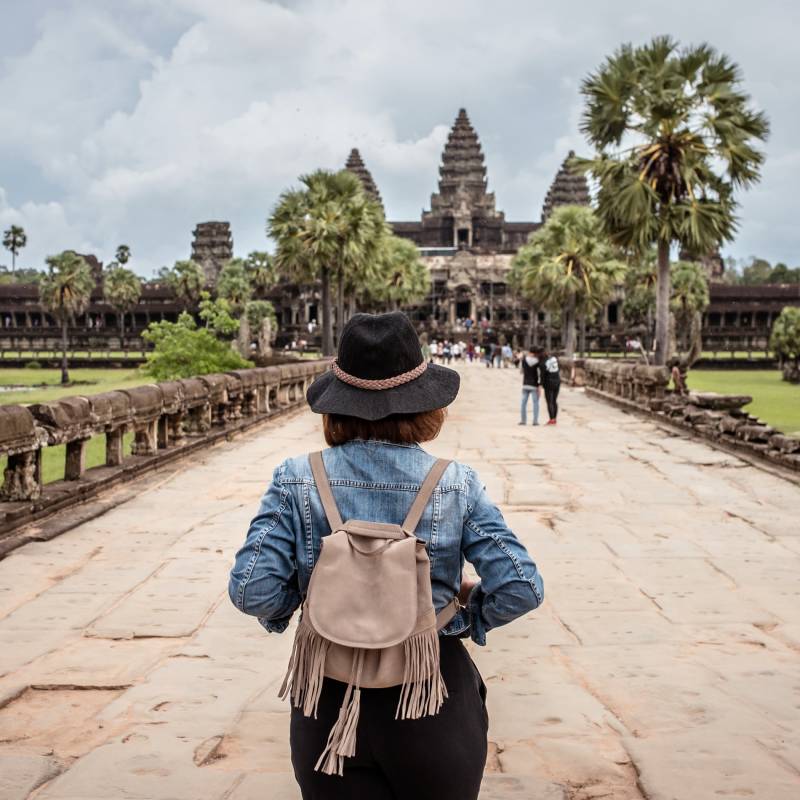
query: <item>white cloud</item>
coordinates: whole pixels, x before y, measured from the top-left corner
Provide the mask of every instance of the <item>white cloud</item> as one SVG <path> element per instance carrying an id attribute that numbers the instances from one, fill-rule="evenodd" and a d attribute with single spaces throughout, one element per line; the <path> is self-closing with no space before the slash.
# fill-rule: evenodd
<path id="1" fill-rule="evenodd" d="M 189 253 L 192 227 L 202 219 L 230 219 L 237 252 L 265 246 L 264 221 L 279 193 L 305 171 L 342 166 L 351 146 L 359 147 L 380 188 L 390 218 L 415 219 L 435 188 L 441 150 L 458 107 L 466 106 L 484 144 L 491 188 L 509 219 L 536 219 L 549 182 L 569 149 L 586 151 L 578 131 L 580 79 L 623 39 L 643 40 L 663 28 L 658 3 L 644 0 L 633 13 L 622 0 L 612 8 L 579 0 L 568 6 L 522 2 L 441 2 L 373 0 L 310 0 L 288 4 L 258 0 L 124 0 L 112 5 L 96 0 L 50 1 L 30 42 L 0 66 L 0 160 L 5 189 L 0 220 L 22 220 L 30 236 L 24 263 L 39 264 L 47 253 L 68 247 L 95 249 L 107 260 L 122 240 L 132 247 L 136 267 L 144 274 Z M 670 7 L 672 33 L 686 41 L 710 40 L 742 64 L 751 91 L 772 116 L 774 133 L 763 184 L 743 198 L 741 233 L 732 250 L 800 263 L 791 207 L 800 169 L 794 146 L 799 91 L 793 79 L 798 60 L 791 36 L 799 13 L 765 1 L 757 10 L 743 2 L 731 3 L 723 20 L 715 8 L 681 0 Z"/>

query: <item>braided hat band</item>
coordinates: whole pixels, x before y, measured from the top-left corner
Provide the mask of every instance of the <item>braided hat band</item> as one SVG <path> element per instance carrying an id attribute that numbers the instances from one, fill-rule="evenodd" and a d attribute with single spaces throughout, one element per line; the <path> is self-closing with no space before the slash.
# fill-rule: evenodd
<path id="1" fill-rule="evenodd" d="M 331 368 L 335 376 L 342 381 L 357 388 L 369 390 L 383 390 L 393 388 L 407 383 L 421 376 L 425 371 L 428 365 L 427 361 L 423 360 L 418 366 L 404 373 L 389 378 L 372 380 L 360 378 L 350 374 L 341 369 L 336 361 L 332 362 Z"/>

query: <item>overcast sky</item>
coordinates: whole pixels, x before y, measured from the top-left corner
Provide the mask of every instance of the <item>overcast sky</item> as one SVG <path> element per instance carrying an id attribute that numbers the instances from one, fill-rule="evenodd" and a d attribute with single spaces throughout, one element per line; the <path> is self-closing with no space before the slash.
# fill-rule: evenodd
<path id="1" fill-rule="evenodd" d="M 628 2 L 505 0 L 373 0 L 285 2 L 241 0 L 0 0 L 3 24 L 0 87 L 0 225 L 22 224 L 30 237 L 20 263 L 41 268 L 45 256 L 71 247 L 109 261 L 118 243 L 128 243 L 133 253 L 131 265 L 143 276 L 190 254 L 192 228 L 201 220 L 230 220 L 237 255 L 267 247 L 264 222 L 280 191 L 314 167 L 340 168 L 352 146 L 358 146 L 380 189 L 389 219 L 417 219 L 435 189 L 440 152 L 459 107 L 466 107 L 483 144 L 491 189 L 509 220 L 538 220 L 548 184 L 569 149 L 588 154 L 578 129 L 581 106 L 579 82 L 624 40 L 639 43 L 666 32 L 686 43 L 709 41 L 740 64 L 754 102 L 768 113 L 773 126 L 761 185 L 741 195 L 741 227 L 736 241 L 723 252 L 738 257 L 753 255 L 800 265 L 800 234 L 796 210 L 800 177 L 800 4 L 787 0 Z M 11 260 L 2 250 L 0 264 Z"/>

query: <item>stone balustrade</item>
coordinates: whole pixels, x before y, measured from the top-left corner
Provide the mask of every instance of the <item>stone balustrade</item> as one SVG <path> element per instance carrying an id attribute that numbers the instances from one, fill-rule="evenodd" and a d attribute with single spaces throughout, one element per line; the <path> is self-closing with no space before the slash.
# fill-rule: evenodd
<path id="1" fill-rule="evenodd" d="M 312 380 L 328 368 L 328 361 L 318 360 L 199 376 L 84 396 L 75 396 L 27 406 L 11 405 L 0 406 L 0 456 L 8 457 L 0 495 L 0 532 L 47 511 L 56 499 L 63 505 L 70 488 L 92 483 L 91 478 L 102 473 L 105 480 L 132 465 L 153 465 L 228 435 L 305 401 L 305 391 Z M 46 447 L 65 445 L 64 481 L 44 486 L 42 479 L 42 455 Z M 86 450 L 89 440 L 98 435 L 105 435 L 105 464 L 86 470 Z M 130 456 L 124 456 L 123 436 L 131 431 L 134 435 Z M 142 470 L 128 470 L 129 474 L 139 474 Z M 87 492 L 75 492 L 84 500 Z"/>
<path id="2" fill-rule="evenodd" d="M 751 396 L 693 392 L 681 395 L 667 390 L 670 378 L 667 367 L 653 367 L 634 362 L 598 359 L 586 359 L 583 364 L 583 374 L 587 393 L 607 400 L 634 411 L 651 414 L 656 418 L 727 449 L 766 460 L 772 464 L 800 472 L 800 438 L 786 435 L 744 410 L 752 400 Z"/>

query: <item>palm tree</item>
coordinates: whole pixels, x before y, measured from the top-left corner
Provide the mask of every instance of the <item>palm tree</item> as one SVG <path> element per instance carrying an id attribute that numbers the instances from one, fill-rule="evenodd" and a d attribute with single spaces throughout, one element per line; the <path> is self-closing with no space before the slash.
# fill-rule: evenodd
<path id="1" fill-rule="evenodd" d="M 62 337 L 62 354 L 61 383 L 66 385 L 69 381 L 67 358 L 68 334 L 68 323 L 87 309 L 95 283 L 89 266 L 82 257 L 71 251 L 66 251 L 58 255 L 46 258 L 49 270 L 39 283 L 39 292 L 40 302 L 61 325 Z"/>
<path id="2" fill-rule="evenodd" d="M 15 260 L 21 249 L 25 247 L 27 243 L 27 237 L 23 227 L 16 225 L 11 225 L 4 233 L 3 242 L 3 246 L 12 253 L 12 273 L 15 272 Z"/>
<path id="3" fill-rule="evenodd" d="M 410 241 L 390 234 L 383 239 L 377 260 L 375 273 L 367 283 L 363 284 L 359 292 L 368 304 L 386 306 L 396 310 L 403 306 L 418 302 L 426 296 L 430 289 L 430 272 L 420 258 L 418 248 Z"/>
<path id="4" fill-rule="evenodd" d="M 196 304 L 204 287 L 205 279 L 202 267 L 196 262 L 192 260 L 180 260 L 175 262 L 174 267 L 165 273 L 166 280 L 174 292 L 185 311 L 189 307 Z"/>
<path id="5" fill-rule="evenodd" d="M 580 127 L 597 151 L 594 159 L 578 162 L 598 180 L 597 211 L 613 242 L 627 249 L 645 250 L 656 244 L 658 265 L 655 363 L 662 366 L 667 358 L 670 287 L 669 254 L 674 242 L 691 252 L 707 253 L 731 238 L 736 229 L 734 190 L 757 182 L 764 156 L 755 146 L 767 138 L 769 125 L 765 115 L 750 106 L 750 97 L 742 91 L 739 67 L 707 44 L 680 49 L 671 37 L 658 37 L 642 47 L 622 46 L 583 82 L 582 90 L 586 103 Z"/>
<path id="6" fill-rule="evenodd" d="M 322 299 L 322 346 L 324 355 L 333 355 L 333 337 L 331 295 L 331 280 L 336 279 L 338 288 L 339 331 L 344 318 L 344 297 L 348 280 L 375 260 L 386 226 L 379 206 L 365 196 L 358 177 L 344 170 L 335 174 L 323 169 L 299 178 L 304 188 L 288 190 L 282 194 L 267 223 L 267 232 L 277 243 L 275 263 L 278 270 L 300 283 L 320 280 Z"/>
<path id="7" fill-rule="evenodd" d="M 129 246 L 125 244 L 118 245 L 116 252 L 116 262 L 123 266 L 129 261 L 131 254 Z"/>
<path id="8" fill-rule="evenodd" d="M 269 253 L 262 251 L 252 251 L 247 257 L 245 263 L 250 280 L 256 291 L 267 291 L 273 287 L 278 281 L 278 277 L 273 258 Z"/>
<path id="9" fill-rule="evenodd" d="M 591 209 L 584 206 L 562 206 L 554 211 L 543 227 L 532 234 L 527 244 L 520 248 L 513 261 L 513 268 L 516 272 L 515 281 L 524 295 L 538 306 L 553 312 L 561 310 L 565 334 L 564 348 L 567 359 L 574 356 L 576 332 L 576 317 L 598 310 L 610 298 L 616 286 L 622 282 L 625 268 L 603 232 L 600 222 Z"/>
<path id="10" fill-rule="evenodd" d="M 125 347 L 125 314 L 133 310 L 138 303 L 142 292 L 142 285 L 140 280 L 134 272 L 122 266 L 117 265 L 109 269 L 104 279 L 104 299 L 115 309 L 119 318 L 121 347 Z"/>
<path id="11" fill-rule="evenodd" d="M 235 258 L 229 260 L 221 271 L 217 283 L 217 290 L 218 296 L 227 300 L 231 307 L 236 312 L 240 311 L 251 297 L 253 290 L 245 263 L 242 259 Z"/>
<path id="12" fill-rule="evenodd" d="M 708 276 L 702 265 L 696 262 L 680 261 L 671 264 L 671 290 L 670 311 L 674 318 L 674 331 L 680 331 L 681 351 L 688 351 L 691 345 L 698 344 L 694 341 L 700 333 L 702 312 L 709 306 L 709 297 Z M 695 347 L 699 358 L 702 347 Z"/>

